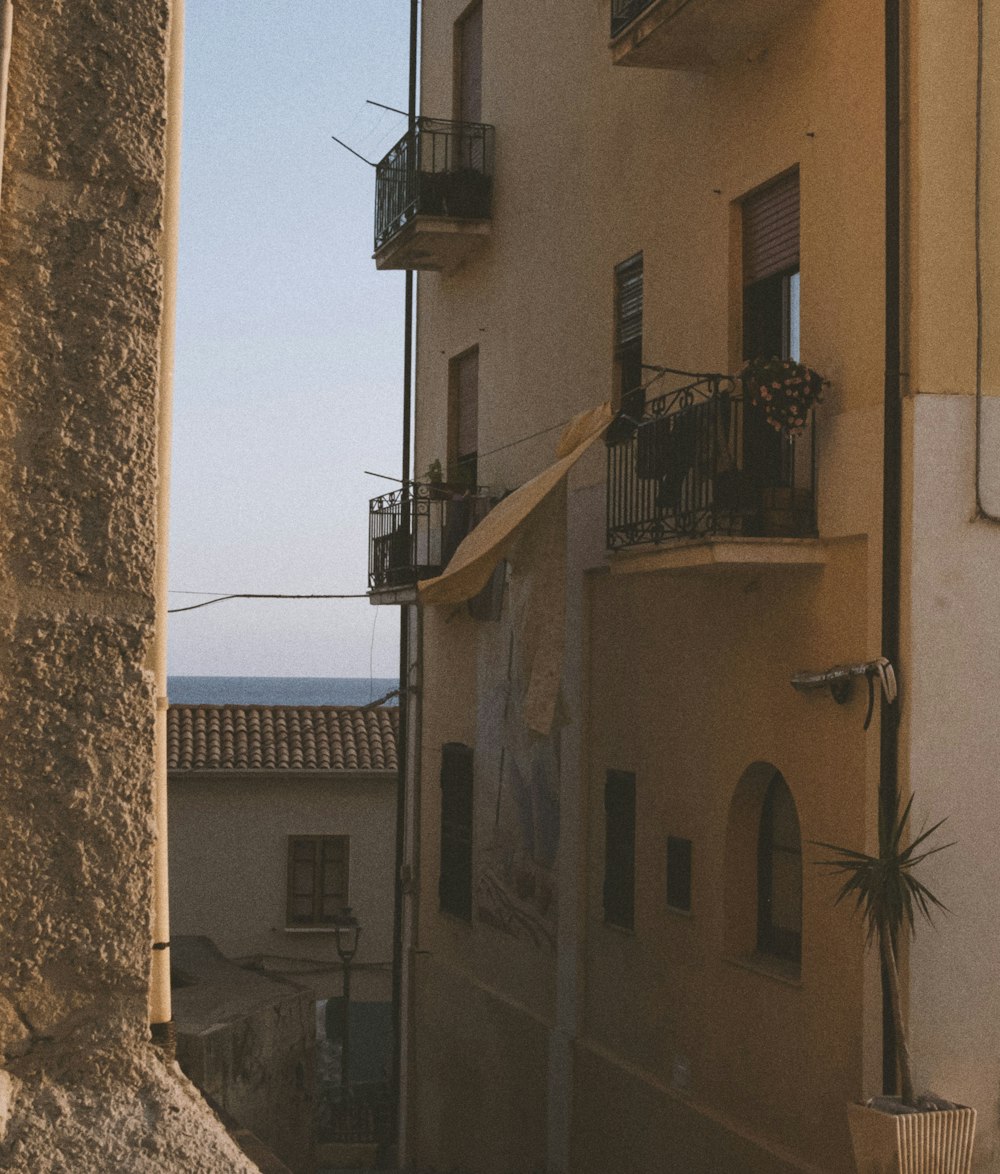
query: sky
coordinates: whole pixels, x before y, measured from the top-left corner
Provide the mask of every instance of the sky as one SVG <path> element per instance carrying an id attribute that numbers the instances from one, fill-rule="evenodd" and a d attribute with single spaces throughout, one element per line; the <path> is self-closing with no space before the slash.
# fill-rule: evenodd
<path id="1" fill-rule="evenodd" d="M 368 98 L 404 109 L 406 103 L 409 6 L 406 0 L 285 0 L 187 0 L 179 274 L 171 502 L 170 607 L 199 601 L 180 592 L 349 593 L 367 588 L 367 499 L 393 487 L 364 473 L 366 469 L 399 476 L 402 399 L 403 274 L 377 272 L 371 259 L 375 171 L 332 142 L 335 133 L 370 159 L 379 159 L 405 130 L 405 120 L 364 103 Z M 398 663 L 398 609 L 357 601 L 232 601 L 171 617 L 169 667 L 177 675 L 395 676 Z"/>

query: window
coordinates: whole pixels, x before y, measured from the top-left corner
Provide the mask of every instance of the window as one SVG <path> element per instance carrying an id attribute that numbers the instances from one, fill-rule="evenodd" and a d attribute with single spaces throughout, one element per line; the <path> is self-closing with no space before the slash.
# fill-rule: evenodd
<path id="1" fill-rule="evenodd" d="M 478 412 L 479 384 L 479 351 L 477 346 L 452 359 L 449 365 L 449 480 L 472 489 L 477 486 Z"/>
<path id="2" fill-rule="evenodd" d="M 441 788 L 441 820 L 439 904 L 442 911 L 470 921 L 472 912 L 473 749 L 460 743 L 447 743 L 442 749 Z"/>
<path id="3" fill-rule="evenodd" d="M 634 928 L 635 850 L 635 775 L 627 772 L 607 771 L 604 796 L 605 816 L 605 869 L 603 899 L 604 907 L 604 919 L 606 923 L 629 929 Z"/>
<path id="4" fill-rule="evenodd" d="M 333 925 L 338 914 L 348 905 L 349 836 L 296 836 L 288 838 L 288 866 L 286 923 L 290 927 L 316 927 Z"/>
<path id="5" fill-rule="evenodd" d="M 688 839 L 668 835 L 667 844 L 667 903 L 670 908 L 687 912 L 691 911 L 692 869 L 692 842 Z"/>
<path id="6" fill-rule="evenodd" d="M 615 341 L 616 399 L 622 410 L 637 420 L 641 416 L 644 405 L 644 394 L 642 390 L 643 276 L 643 255 L 639 253 L 615 267 Z"/>
<path id="7" fill-rule="evenodd" d="M 799 963 L 801 955 L 802 895 L 802 856 L 799 823 L 793 798 L 780 774 L 775 774 L 768 788 L 761 811 L 758 846 L 758 885 L 757 950 Z"/>

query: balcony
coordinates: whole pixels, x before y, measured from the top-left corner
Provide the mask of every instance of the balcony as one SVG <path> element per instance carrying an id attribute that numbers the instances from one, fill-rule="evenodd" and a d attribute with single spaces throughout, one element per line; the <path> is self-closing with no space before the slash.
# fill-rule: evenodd
<path id="1" fill-rule="evenodd" d="M 497 500 L 487 489 L 464 490 L 426 484 L 415 484 L 406 489 L 399 489 L 371 500 L 369 508 L 369 562 L 368 583 L 370 602 L 374 604 L 397 604 L 415 602 L 417 582 L 440 575 L 465 536 L 485 517 Z"/>
<path id="2" fill-rule="evenodd" d="M 707 72 L 746 59 L 765 46 L 779 33 L 783 22 L 808 0 L 611 0 L 611 50 L 613 64 Z"/>
<path id="3" fill-rule="evenodd" d="M 489 235 L 493 180 L 493 126 L 421 118 L 377 165 L 374 255 L 377 268 L 446 271 L 454 270 L 483 245 Z"/>
<path id="4" fill-rule="evenodd" d="M 815 491 L 816 426 L 811 417 L 798 437 L 775 431 L 759 409 L 749 404 L 738 381 L 713 374 L 647 402 L 639 420 L 620 415 L 609 431 L 607 454 L 607 549 L 631 555 L 618 569 L 648 570 L 663 565 L 683 569 L 699 566 L 821 563 L 825 560 L 818 542 L 802 543 L 816 536 Z"/>

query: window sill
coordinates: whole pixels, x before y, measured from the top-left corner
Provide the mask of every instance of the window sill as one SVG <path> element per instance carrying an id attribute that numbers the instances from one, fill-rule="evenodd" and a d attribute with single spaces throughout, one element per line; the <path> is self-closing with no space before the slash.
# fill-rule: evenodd
<path id="1" fill-rule="evenodd" d="M 694 916 L 693 910 L 670 905 L 668 904 L 666 907 L 668 913 L 672 915 L 680 917 L 687 920 L 692 920 Z"/>
<path id="2" fill-rule="evenodd" d="M 739 956 L 725 955 L 722 959 L 731 966 L 758 974 L 788 986 L 802 989 L 801 968 L 793 962 L 756 952 L 752 954 Z"/>
<path id="3" fill-rule="evenodd" d="M 281 928 L 281 932 L 288 934 L 306 934 L 313 935 L 317 934 L 334 935 L 337 933 L 337 927 L 333 926 L 296 926 L 294 927 L 286 926 Z"/>

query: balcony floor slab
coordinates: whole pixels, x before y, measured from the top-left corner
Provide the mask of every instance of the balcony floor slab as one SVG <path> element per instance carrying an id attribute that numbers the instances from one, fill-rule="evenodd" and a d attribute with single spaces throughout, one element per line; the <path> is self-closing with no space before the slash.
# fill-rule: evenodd
<path id="1" fill-rule="evenodd" d="M 697 571 L 706 572 L 733 571 L 755 568 L 795 568 L 822 567 L 827 561 L 827 546 L 818 538 L 777 538 L 714 537 L 716 538 L 673 541 L 659 545 L 649 544 L 625 550 L 609 552 L 607 557 L 611 574 L 622 574 Z"/>
<path id="2" fill-rule="evenodd" d="M 396 606 L 413 604 L 417 603 L 417 588 L 415 584 L 409 584 L 395 587 L 369 589 L 368 597 L 371 606 Z"/>
<path id="3" fill-rule="evenodd" d="M 482 247 L 491 232 L 491 222 L 487 220 L 474 220 L 418 215 L 373 254 L 378 270 L 409 269 L 423 271 L 451 272 Z"/>
<path id="4" fill-rule="evenodd" d="M 811 0 L 655 0 L 611 42 L 612 61 L 614 65 L 673 69 L 708 72 L 748 57 L 768 43 L 793 11 Z"/>

